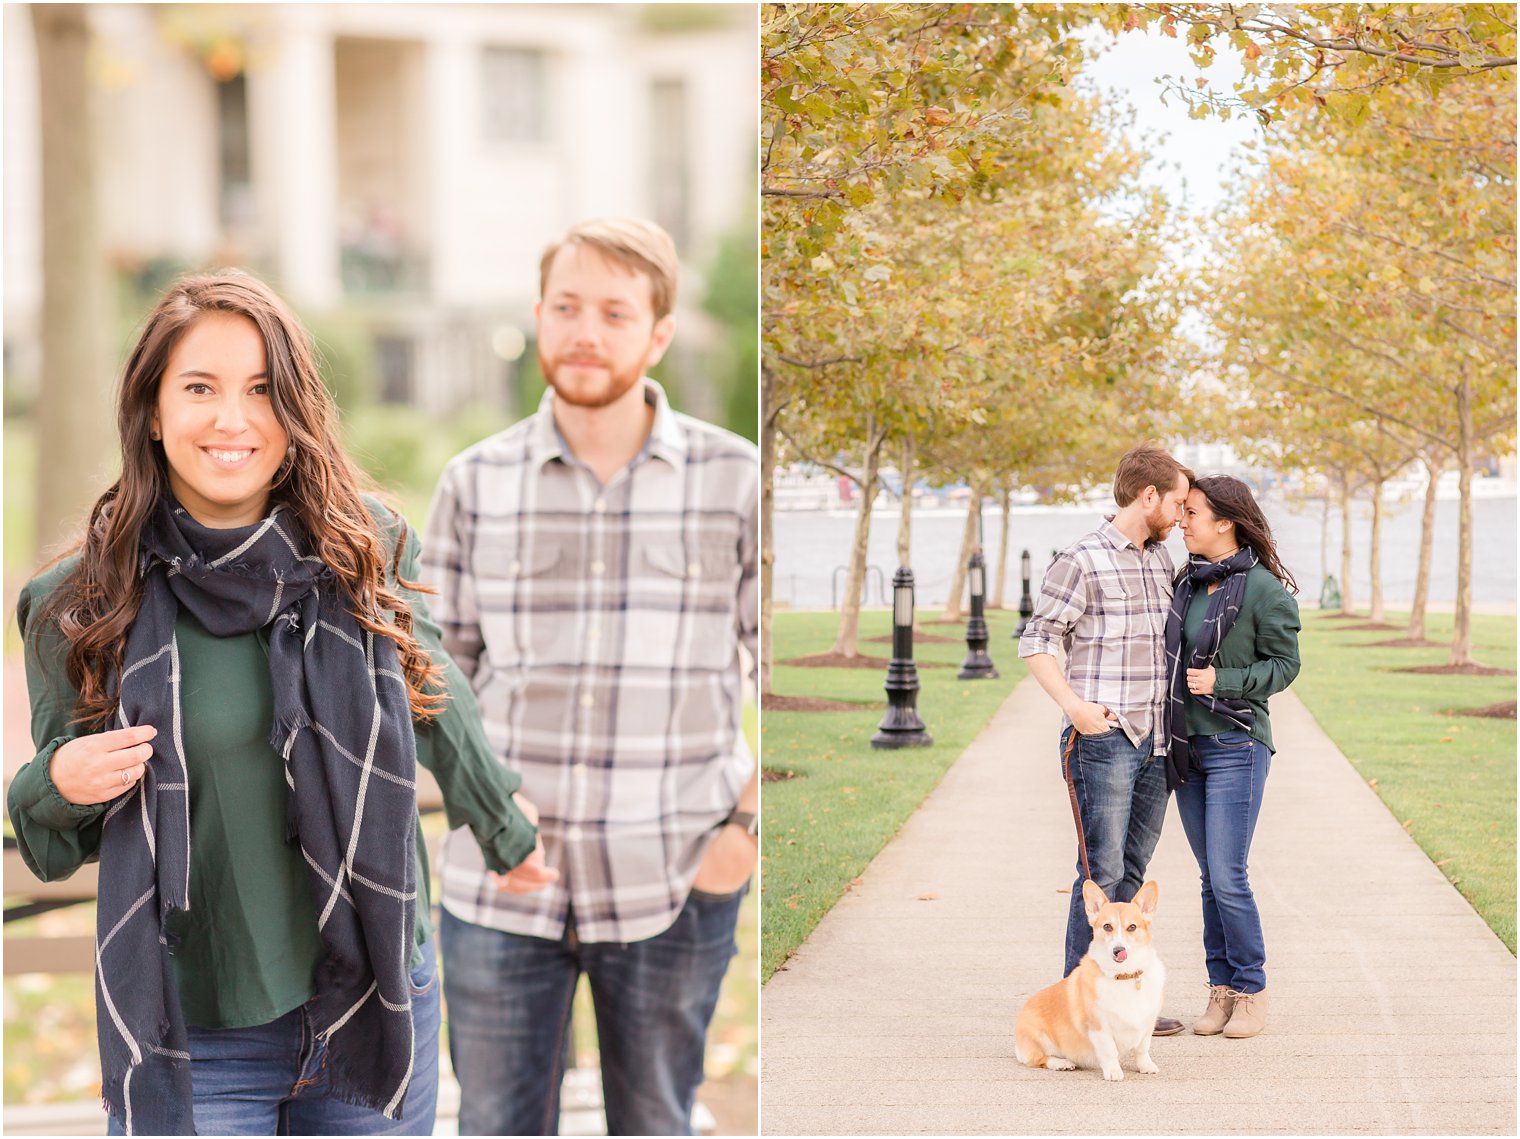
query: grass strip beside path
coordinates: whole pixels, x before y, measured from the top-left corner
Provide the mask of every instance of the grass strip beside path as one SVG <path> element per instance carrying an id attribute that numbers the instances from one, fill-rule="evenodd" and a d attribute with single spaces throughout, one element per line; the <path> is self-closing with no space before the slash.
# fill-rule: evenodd
<path id="1" fill-rule="evenodd" d="M 967 652 L 964 643 L 917 645 L 914 658 L 954 665 L 921 670 L 918 709 L 934 742 L 932 746 L 877 751 L 869 744 L 885 712 L 884 669 L 792 668 L 778 662 L 829 649 L 837 628 L 838 614 L 777 612 L 774 625 L 775 666 L 773 687 L 778 695 L 802 695 L 862 703 L 862 711 L 763 712 L 762 753 L 766 771 L 795 773 L 795 778 L 767 782 L 763 788 L 761 977 L 768 981 L 891 838 L 980 731 L 1026 672 L 1011 635 L 1018 622 L 1017 612 L 989 612 L 989 653 L 1002 676 L 994 680 L 958 681 L 955 674 Z M 862 613 L 859 649 L 863 654 L 889 656 L 891 650 L 868 639 L 892 631 L 889 610 Z M 944 634 L 955 630 L 935 625 L 925 631 Z"/>
<path id="2" fill-rule="evenodd" d="M 1486 707 L 1516 698 L 1516 677 L 1413 674 L 1396 670 L 1446 663 L 1453 622 L 1450 614 L 1431 614 L 1426 636 L 1444 647 L 1423 649 L 1361 647 L 1400 637 L 1408 615 L 1390 614 L 1397 631 L 1350 631 L 1314 610 L 1305 610 L 1301 647 L 1303 669 L 1292 689 L 1427 854 L 1511 951 L 1516 952 L 1516 721 L 1448 715 L 1453 710 Z M 1473 656 L 1484 665 L 1512 670 L 1516 660 L 1516 618 L 1480 615 L 1473 618 Z M 1326 836 L 1326 872 L 1334 873 L 1334 836 Z"/>

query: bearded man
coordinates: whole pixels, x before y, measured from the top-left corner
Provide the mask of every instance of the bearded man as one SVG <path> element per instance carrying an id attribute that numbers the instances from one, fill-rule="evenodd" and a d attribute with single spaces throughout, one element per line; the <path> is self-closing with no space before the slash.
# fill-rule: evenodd
<path id="1" fill-rule="evenodd" d="M 1173 591 L 1174 565 L 1163 543 L 1180 519 L 1193 474 L 1165 451 L 1151 445 L 1130 450 L 1118 464 L 1113 489 L 1118 511 L 1054 559 L 1045 572 L 1035 610 L 1020 639 L 1020 653 L 1040 686 L 1063 710 L 1061 749 L 1063 773 L 1073 795 L 1079 854 L 1066 935 L 1064 973 L 1069 975 L 1085 954 L 1093 936 L 1083 907 L 1082 882 L 1091 877 L 1111 900 L 1130 902 L 1145 880 L 1146 868 L 1160 835 L 1166 808 L 1166 669 L 1165 628 Z M 1181 1021 L 1161 1017 L 1155 1029 L 1157 1036 L 1181 1031 Z M 1058 645 L 1065 652 L 1064 668 L 1055 655 Z"/>
<path id="2" fill-rule="evenodd" d="M 741 643 L 757 658 L 759 466 L 753 443 L 671 409 L 663 389 L 645 375 L 673 340 L 678 259 L 670 236 L 650 221 L 610 217 L 577 225 L 543 253 L 536 318 L 539 365 L 549 387 L 535 415 L 465 451 L 447 466 L 431 506 L 423 555 L 446 647 L 472 683 L 490 740 L 538 810 L 546 861 L 561 877 L 536 895 L 497 889 L 467 834 L 450 833 L 441 862 L 441 936 L 452 1061 L 461 1087 L 460 1134 L 555 1134 L 572 1000 L 580 975 L 588 976 L 595 1011 L 607 1123 L 611 1135 L 689 1135 L 695 1092 L 702 1079 L 705 1036 L 735 944 L 738 911 L 757 859 L 758 779 L 741 729 Z"/>

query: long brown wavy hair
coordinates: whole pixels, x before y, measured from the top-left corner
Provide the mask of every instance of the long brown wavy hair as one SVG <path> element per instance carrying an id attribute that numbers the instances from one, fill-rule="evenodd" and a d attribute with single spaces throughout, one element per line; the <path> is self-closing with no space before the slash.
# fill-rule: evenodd
<path id="1" fill-rule="evenodd" d="M 185 333 L 205 314 L 215 312 L 243 316 L 255 325 L 263 342 L 274 414 L 288 435 L 292 449 L 271 487 L 271 504 L 280 503 L 295 515 L 321 561 L 331 569 L 361 627 L 394 640 L 409 689 L 413 716 L 422 721 L 438 714 L 446 698 L 441 670 L 412 635 L 412 608 L 386 581 L 385 541 L 360 496 L 375 484 L 350 460 L 339 439 L 337 409 L 319 375 L 311 337 L 282 300 L 258 278 L 240 270 L 224 270 L 176 280 L 149 316 L 123 371 L 117 410 L 122 453 L 122 476 L 94 503 L 84 537 L 62 556 L 78 553 L 81 560 L 43 605 L 34 628 L 43 629 L 54 619 L 68 642 L 67 675 L 79 693 L 77 721 L 93 732 L 107 728 L 116 711 L 114 679 L 121 668 L 126 636 L 140 609 L 144 588 L 138 572 L 140 536 L 161 497 L 169 493 L 168 466 L 163 447 L 150 438 L 150 426 L 168 359 Z M 390 569 L 400 586 L 425 591 L 425 587 L 398 577 L 406 536 L 404 520 Z"/>
<path id="2" fill-rule="evenodd" d="M 1298 587 L 1291 573 L 1281 561 L 1268 523 L 1248 486 L 1240 480 L 1230 476 L 1218 475 L 1192 479 L 1192 487 L 1204 494 L 1215 517 L 1234 523 L 1237 540 L 1243 546 L 1250 546 L 1260 561 L 1290 592 L 1299 593 Z"/>

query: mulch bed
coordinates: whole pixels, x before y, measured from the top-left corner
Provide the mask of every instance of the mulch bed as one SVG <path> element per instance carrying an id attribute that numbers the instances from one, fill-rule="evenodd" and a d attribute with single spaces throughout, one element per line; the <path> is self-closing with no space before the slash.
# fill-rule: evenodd
<path id="1" fill-rule="evenodd" d="M 885 703 L 859 703 L 806 696 L 762 694 L 761 707 L 763 711 L 790 711 L 811 712 L 834 711 L 875 711 L 883 708 Z"/>
<path id="2" fill-rule="evenodd" d="M 1517 704 L 1516 700 L 1512 700 L 1478 708 L 1449 710 L 1445 713 L 1450 716 L 1459 716 L 1485 718 L 1506 719 L 1513 720 L 1517 718 Z"/>
<path id="3" fill-rule="evenodd" d="M 838 653 L 829 652 L 808 655 L 778 662 L 783 665 L 799 667 L 838 668 L 858 668 L 885 669 L 891 662 L 889 658 L 862 656 L 848 657 Z M 918 669 L 952 667 L 946 663 L 927 661 L 916 661 Z"/>
<path id="4" fill-rule="evenodd" d="M 790 770 L 784 771 L 767 768 L 761 768 L 761 783 L 769 783 L 785 781 L 802 777 L 799 773 Z"/>
<path id="5" fill-rule="evenodd" d="M 955 644 L 964 643 L 964 638 L 951 637 L 930 633 L 917 633 L 912 640 L 916 644 Z M 871 643 L 878 643 L 891 644 L 893 640 L 893 635 L 885 635 L 866 639 Z"/>
<path id="6" fill-rule="evenodd" d="M 1366 620 L 1361 615 L 1353 613 L 1350 614 L 1339 612 L 1327 614 L 1321 614 L 1318 620 L 1337 621 Z"/>
<path id="7" fill-rule="evenodd" d="M 1382 622 L 1366 622 L 1361 624 L 1341 626 L 1340 631 L 1391 631 L 1402 627 L 1390 623 Z"/>
<path id="8" fill-rule="evenodd" d="M 1351 647 L 1368 648 L 1439 648 L 1448 647 L 1446 643 L 1420 639 L 1411 639 L 1406 637 L 1392 640 L 1361 643 Z"/>
<path id="9" fill-rule="evenodd" d="M 1473 664 L 1452 666 L 1454 665 L 1441 665 L 1423 666 L 1391 670 L 1396 672 L 1436 675 L 1490 676 L 1515 676 L 1515 671 Z"/>

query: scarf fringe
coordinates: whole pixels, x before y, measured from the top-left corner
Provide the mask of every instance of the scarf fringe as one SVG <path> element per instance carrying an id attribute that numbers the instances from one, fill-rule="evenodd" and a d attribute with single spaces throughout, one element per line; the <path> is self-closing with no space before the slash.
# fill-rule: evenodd
<path id="1" fill-rule="evenodd" d="M 283 758 L 288 758 L 286 751 L 287 745 L 296 734 L 311 727 L 309 712 L 303 707 L 293 708 L 283 719 L 277 719 L 273 727 L 268 741 L 271 747 Z"/>
<path id="2" fill-rule="evenodd" d="M 171 1076 L 181 1067 L 188 1069 L 189 1062 L 164 1054 L 163 1045 L 170 1032 L 171 1026 L 167 1019 L 161 1019 L 157 1030 L 149 1037 L 139 1041 L 142 1052 L 142 1060 L 136 1063 L 128 1063 L 118 1086 L 118 1092 L 126 1087 L 130 1076 L 134 1073 L 146 1070 L 151 1061 L 165 1066 Z M 100 1103 L 107 1115 L 114 1119 L 126 1134 L 142 1134 L 158 1132 L 146 1132 L 138 1125 L 131 1131 L 127 1131 L 126 1096 L 120 1095 L 120 1102 L 114 1102 L 103 1083 Z M 190 1135 L 195 1134 L 191 1109 L 190 1129 L 180 1133 Z M 162 1122 L 155 1121 L 155 1128 L 162 1126 Z M 140 1117 L 142 1112 L 133 1113 Z"/>

